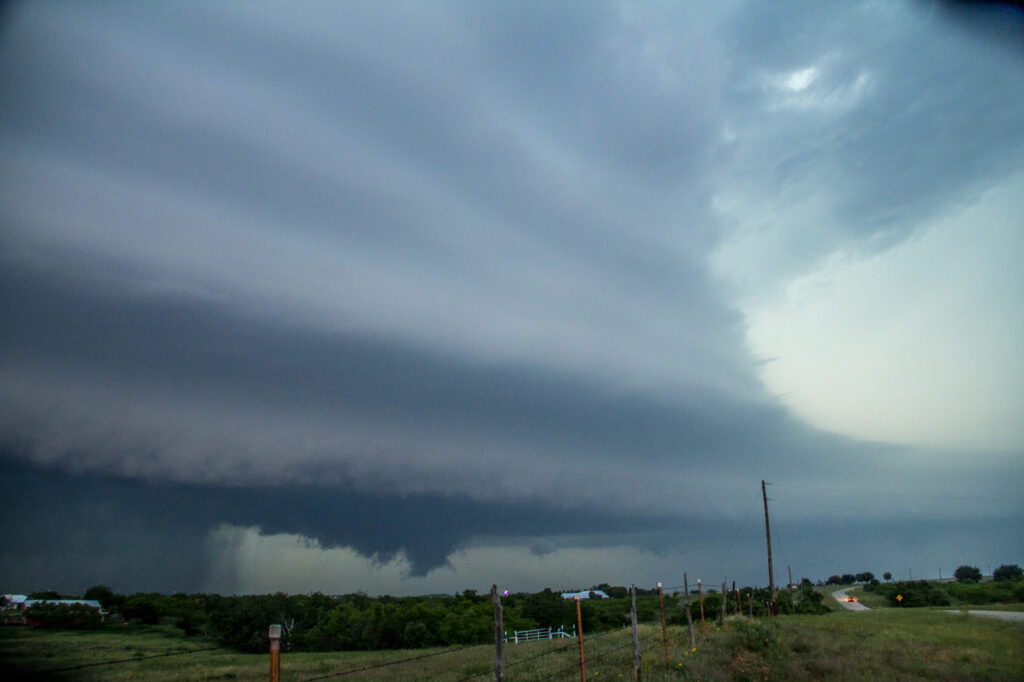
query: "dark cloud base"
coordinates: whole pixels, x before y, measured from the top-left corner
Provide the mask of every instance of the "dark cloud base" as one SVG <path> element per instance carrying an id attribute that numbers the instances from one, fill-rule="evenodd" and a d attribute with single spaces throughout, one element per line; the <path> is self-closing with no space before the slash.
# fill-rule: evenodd
<path id="1" fill-rule="evenodd" d="M 293 486 L 250 488 L 160 483 L 94 475 L 74 475 L 55 470 L 32 467 L 10 459 L 8 451 L 0 462 L 0 503 L 5 538 L 0 565 L 6 582 L 50 580 L 66 583 L 116 583 L 125 589 L 198 589 L 204 582 L 203 544 L 209 531 L 222 524 L 260 528 L 265 534 L 288 533 L 317 539 L 324 547 L 351 547 L 364 555 L 386 560 L 404 549 L 416 576 L 445 564 L 447 555 L 474 536 L 584 535 L 642 533 L 669 523 L 665 518 L 624 517 L 595 510 L 551 509 L 532 504 L 485 504 L 461 497 L 374 495 L 337 487 Z"/>
<path id="2" fill-rule="evenodd" d="M 11 459 L 7 450 L 0 457 L 0 517 L 4 540 L 0 553 L 0 589 L 9 590 L 55 589 L 73 593 L 94 584 L 107 584 L 123 591 L 202 591 L 210 581 L 209 532 L 222 524 L 260 528 L 264 534 L 289 533 L 315 539 L 324 547 L 351 547 L 364 555 L 385 561 L 403 549 L 417 576 L 445 564 L 447 555 L 461 546 L 491 538 L 502 544 L 524 543 L 543 553 L 552 537 L 563 536 L 558 547 L 635 547 L 658 554 L 680 553 L 679 573 L 686 570 L 728 575 L 743 583 L 766 584 L 763 524 L 758 504 L 743 518 L 714 520 L 673 517 L 630 517 L 599 509 L 546 509 L 535 505 L 485 504 L 458 497 L 371 495 L 341 488 L 302 486 L 243 488 L 149 482 L 94 475 L 78 475 L 33 467 Z M 1024 519 L 1012 514 L 1005 518 L 927 518 L 900 516 L 882 519 L 793 519 L 781 514 L 772 528 L 777 580 L 783 582 L 787 565 L 796 576 L 820 580 L 835 572 L 891 570 L 897 577 L 949 575 L 957 565 L 1019 563 L 1024 553 Z M 608 567 L 592 566 L 593 575 L 602 575 Z M 534 537 L 549 538 L 540 546 L 530 540 Z"/>

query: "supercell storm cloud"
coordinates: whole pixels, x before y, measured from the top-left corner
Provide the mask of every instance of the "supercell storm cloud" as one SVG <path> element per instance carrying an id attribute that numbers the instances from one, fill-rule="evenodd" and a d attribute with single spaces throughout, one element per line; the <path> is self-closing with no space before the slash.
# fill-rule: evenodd
<path id="1" fill-rule="evenodd" d="M 1024 136 L 1023 14 L 1012 7 L 906 2 L 763 6 L 758 3 L 234 3 L 11 3 L 0 27 L 0 442 L 3 530 L 21 540 L 0 553 L 0 575 L 15 589 L 75 589 L 102 582 L 126 589 L 452 591 L 497 582 L 524 589 L 658 580 L 675 570 L 728 570 L 756 583 L 762 559 L 750 506 L 762 478 L 778 483 L 779 534 L 792 563 L 813 578 L 848 554 L 899 569 L 909 548 L 935 565 L 1020 562 L 1024 476 L 1024 268 Z M 252 573 L 253 556 L 272 556 L 290 572 Z M 827 546 L 841 531 L 850 547 Z"/>

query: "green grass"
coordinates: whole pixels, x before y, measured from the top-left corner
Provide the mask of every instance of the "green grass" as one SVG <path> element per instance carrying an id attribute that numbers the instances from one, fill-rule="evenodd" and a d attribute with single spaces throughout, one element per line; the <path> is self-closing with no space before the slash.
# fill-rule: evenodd
<path id="1" fill-rule="evenodd" d="M 1019 603 L 1001 604 L 1003 603 L 976 605 L 963 603 L 958 603 L 947 607 L 935 607 L 936 609 L 959 610 L 965 611 L 970 610 L 1000 611 L 1017 612 L 1024 611 L 1024 604 Z"/>
<path id="2" fill-rule="evenodd" d="M 970 617 L 927 609 L 888 609 L 861 612 L 839 612 L 821 616 L 782 616 L 770 622 L 731 616 L 720 630 L 710 620 L 704 637 L 697 622 L 698 649 L 691 652 L 686 627 L 669 627 L 669 663 L 665 663 L 660 627 L 641 626 L 643 680 L 878 680 L 1024 680 L 1024 624 Z M 11 677 L 92 662 L 203 648 L 207 643 L 182 638 L 173 628 L 126 631 L 70 632 L 11 627 L 0 629 L 0 668 Z M 478 681 L 492 678 L 494 646 L 477 646 L 450 651 L 441 649 L 405 651 L 282 654 L 282 680 L 289 682 L 392 662 L 397 664 L 343 677 L 359 681 L 398 682 L 405 680 L 452 682 L 474 675 Z M 55 673 L 42 679 L 88 682 L 102 680 L 140 680 L 147 682 L 218 680 L 267 680 L 269 656 L 240 654 L 219 650 Z M 578 650 L 573 640 L 506 645 L 505 676 L 506 680 L 579 679 Z M 632 679 L 632 648 L 628 630 L 585 637 L 588 681 Z"/>

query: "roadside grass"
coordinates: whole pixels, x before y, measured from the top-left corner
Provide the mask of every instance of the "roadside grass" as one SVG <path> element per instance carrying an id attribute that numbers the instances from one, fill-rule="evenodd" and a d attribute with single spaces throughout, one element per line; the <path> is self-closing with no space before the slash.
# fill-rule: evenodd
<path id="1" fill-rule="evenodd" d="M 1010 603 L 1006 604 L 1002 603 L 986 604 L 970 604 L 962 602 L 958 602 L 946 608 L 950 609 L 1003 611 L 1016 612 L 1024 611 L 1024 603 Z"/>
<path id="2" fill-rule="evenodd" d="M 888 609 L 875 611 L 834 613 L 821 616 L 783 616 L 767 621 L 731 615 L 720 629 L 709 619 L 704 636 L 697 622 L 697 651 L 690 651 L 687 627 L 669 627 L 669 664 L 665 662 L 660 626 L 641 626 L 643 680 L 788 680 L 827 679 L 852 680 L 1017 680 L 1024 679 L 1024 624 L 923 609 Z M 36 676 L 32 673 L 86 663 L 206 647 L 204 642 L 175 635 L 173 629 L 124 632 L 45 631 L 11 627 L 0 630 L 0 669 L 14 673 L 5 679 L 47 679 L 86 682 L 105 680 L 140 680 L 150 682 L 217 680 L 267 680 L 270 659 L 266 654 L 237 654 L 219 650 Z M 347 679 L 373 682 L 487 680 L 493 675 L 494 648 L 490 645 L 450 649 L 366 652 L 284 653 L 281 661 L 282 681 L 294 682 L 371 667 L 375 668 L 342 676 Z M 510 681 L 579 679 L 577 644 L 573 639 L 505 646 L 505 678 Z M 633 667 L 631 638 L 627 629 L 585 637 L 588 680 L 631 680 Z"/>

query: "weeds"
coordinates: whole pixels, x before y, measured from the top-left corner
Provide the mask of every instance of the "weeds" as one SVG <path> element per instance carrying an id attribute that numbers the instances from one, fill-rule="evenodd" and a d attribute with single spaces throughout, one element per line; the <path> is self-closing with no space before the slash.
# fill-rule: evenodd
<path id="1" fill-rule="evenodd" d="M 644 682 L 696 680 L 791 680 L 824 679 L 855 680 L 899 679 L 1024 680 L 1024 624 L 966 617 L 929 610 L 890 609 L 861 613 L 837 613 L 826 616 L 783 616 L 770 621 L 739 616 L 728 617 L 721 629 L 711 628 L 691 651 L 686 626 L 668 629 L 670 662 L 665 663 L 660 627 L 641 626 L 640 633 Z M 204 644 L 160 631 L 130 633 L 51 631 L 9 628 L 0 631 L 0 668 L 14 672 L 7 679 L 28 679 L 35 672 L 106 658 L 127 658 L 171 650 L 198 648 Z M 282 678 L 293 681 L 393 662 L 398 664 L 345 677 L 363 682 L 399 682 L 409 680 L 452 682 L 475 674 L 479 680 L 489 680 L 495 650 L 487 645 L 449 651 L 438 649 L 439 656 L 403 662 L 433 650 L 311 653 L 290 653 L 282 656 Z M 174 659 L 145 659 L 124 664 L 68 672 L 58 678 L 69 681 L 134 680 L 157 682 L 213 680 L 266 681 L 268 656 L 216 651 L 190 654 Z M 540 642 L 506 647 L 505 680 L 578 680 L 577 650 L 558 642 Z M 618 630 L 586 640 L 588 679 L 632 680 L 633 656 L 629 630 Z"/>

